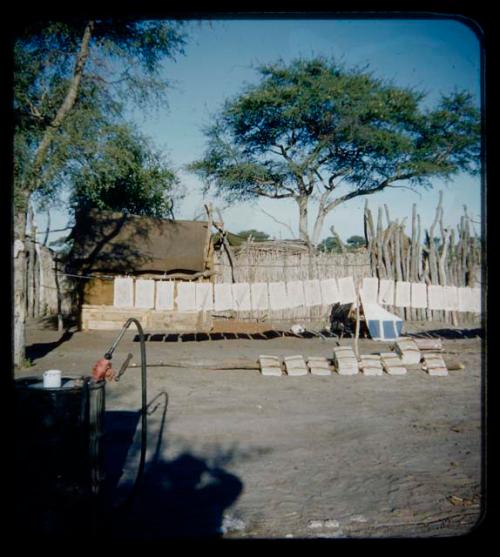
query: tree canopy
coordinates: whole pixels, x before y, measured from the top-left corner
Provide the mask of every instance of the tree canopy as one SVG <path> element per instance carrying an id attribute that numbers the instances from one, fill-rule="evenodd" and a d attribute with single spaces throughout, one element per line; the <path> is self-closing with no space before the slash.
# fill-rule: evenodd
<path id="1" fill-rule="evenodd" d="M 14 45 L 14 106 L 15 126 L 14 149 L 14 199 L 17 210 L 25 210 L 29 198 L 35 191 L 40 196 L 58 196 L 56 191 L 60 184 L 67 184 L 68 168 L 75 165 L 73 157 L 77 151 L 80 155 L 83 142 L 88 152 L 98 148 L 91 143 L 100 126 L 106 127 L 111 123 L 122 123 L 125 106 L 134 102 L 143 109 L 165 103 L 168 82 L 161 74 L 161 63 L 165 58 L 174 57 L 183 51 L 186 36 L 177 22 L 114 19 L 90 21 L 78 20 L 58 21 L 43 21 L 26 26 L 18 33 Z"/>
<path id="2" fill-rule="evenodd" d="M 13 183 L 14 219 L 14 237 L 20 249 L 14 254 L 14 364 L 19 365 L 24 360 L 25 342 L 26 251 L 24 247 L 27 209 L 34 198 L 49 204 L 61 198 L 61 187 L 71 187 L 73 202 L 125 205 L 135 211 L 146 203 L 153 212 L 168 210 L 164 196 L 174 184 L 173 175 L 139 134 L 123 125 L 126 107 L 135 102 L 142 110 L 165 103 L 168 82 L 162 75 L 162 61 L 182 53 L 186 37 L 179 22 L 157 20 L 151 21 L 115 18 L 95 20 L 71 19 L 63 21 L 40 20 L 26 25 L 16 33 L 13 48 L 14 170 Z"/>
<path id="3" fill-rule="evenodd" d="M 82 155 L 78 166 L 71 177 L 73 185 L 70 201 L 75 212 L 85 212 L 92 208 L 128 212 L 132 214 L 162 218 L 173 215 L 173 198 L 178 194 L 173 190 L 179 181 L 159 152 L 155 150 L 148 140 L 129 124 L 102 126 L 94 140 L 96 152 L 89 156 Z"/>
<path id="4" fill-rule="evenodd" d="M 245 239 L 252 237 L 252 240 L 257 242 L 261 241 L 265 241 L 269 239 L 270 238 L 268 234 L 264 232 L 254 229 L 247 229 L 249 230 L 244 230 L 240 231 L 237 235 Z"/>
<path id="5" fill-rule="evenodd" d="M 362 247 L 366 245 L 366 241 L 364 237 L 359 235 L 353 235 L 346 240 L 347 245 L 353 248 L 357 248 Z"/>
<path id="6" fill-rule="evenodd" d="M 319 243 L 317 247 L 319 251 L 326 252 L 341 252 L 342 248 L 339 238 L 332 236 L 328 236 Z"/>
<path id="7" fill-rule="evenodd" d="M 281 61 L 258 68 L 261 78 L 259 84 L 246 86 L 240 94 L 226 102 L 205 131 L 208 142 L 204 157 L 188 167 L 203 178 L 206 188 L 212 188 L 232 201 L 257 199 L 262 196 L 274 199 L 292 198 L 297 202 L 299 210 L 299 229 L 301 239 L 317 243 L 327 214 L 340 204 L 356 196 L 371 194 L 402 183 L 412 186 L 429 186 L 432 178 L 450 178 L 459 172 L 478 173 L 480 157 L 480 117 L 470 94 L 462 91 L 442 96 L 435 108 L 422 108 L 424 94 L 413 89 L 397 86 L 376 77 L 365 69 L 349 69 L 322 57 L 309 60 L 298 59 L 287 65 Z M 312 234 L 309 229 L 308 210 L 311 198 L 319 203 Z M 348 186 L 348 193 L 337 193 L 340 185 Z"/>

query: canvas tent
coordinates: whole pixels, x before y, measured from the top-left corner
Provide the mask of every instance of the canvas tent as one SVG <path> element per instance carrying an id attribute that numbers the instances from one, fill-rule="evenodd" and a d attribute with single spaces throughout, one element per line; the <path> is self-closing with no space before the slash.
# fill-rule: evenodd
<path id="1" fill-rule="evenodd" d="M 206 268 L 206 259 L 209 236 L 208 223 L 201 221 L 178 221 L 124 214 L 119 212 L 101 211 L 93 209 L 84 217 L 79 218 L 72 234 L 74 245 L 72 253 L 72 267 L 83 268 L 88 272 L 95 272 L 117 274 L 162 274 L 176 272 L 192 273 L 203 272 Z"/>

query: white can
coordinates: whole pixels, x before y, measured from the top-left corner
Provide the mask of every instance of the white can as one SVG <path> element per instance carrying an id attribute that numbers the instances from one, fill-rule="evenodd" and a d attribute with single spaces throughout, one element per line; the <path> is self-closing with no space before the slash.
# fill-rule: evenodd
<path id="1" fill-rule="evenodd" d="M 61 371 L 53 369 L 54 370 L 48 370 L 43 373 L 43 384 L 44 388 L 61 388 Z"/>

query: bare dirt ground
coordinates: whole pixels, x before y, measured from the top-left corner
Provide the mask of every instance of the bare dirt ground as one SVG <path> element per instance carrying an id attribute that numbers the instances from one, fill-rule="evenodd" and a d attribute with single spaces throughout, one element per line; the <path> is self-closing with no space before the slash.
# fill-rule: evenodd
<path id="1" fill-rule="evenodd" d="M 431 377 L 420 369 L 412 369 L 404 376 L 345 376 L 265 377 L 255 370 L 225 370 L 149 367 L 147 394 L 152 403 L 148 420 L 148 452 L 144 481 L 131 509 L 109 522 L 109 536 L 158 538 L 167 535 L 210 535 L 218 532 L 225 538 L 342 538 L 459 536 L 472 531 L 482 514 L 482 343 L 477 331 L 467 330 L 464 336 L 450 329 L 441 333 L 446 354 L 463 362 L 465 369 L 449 372 L 448 377 Z M 140 367 L 127 369 L 120 381 L 106 385 L 106 438 L 109 499 L 114 501 L 126 496 L 134 480 L 140 444 Z M 148 363 L 172 360 L 225 360 L 244 357 L 257 359 L 259 354 L 319 356 L 331 357 L 337 339 L 279 337 L 270 339 L 230 338 L 211 340 L 187 335 L 169 339 L 159 334 L 146 342 Z M 34 321 L 27 331 L 32 366 L 19 371 L 17 376 L 38 375 L 50 368 L 62 369 L 64 375 L 87 375 L 118 334 L 112 331 L 60 333 Z M 140 364 L 139 344 L 131 327 L 114 354 L 113 363 L 117 370 L 130 351 L 134 362 Z M 361 354 L 388 350 L 388 344 L 360 339 Z M 432 330 L 431 324 L 406 323 L 406 334 Z M 340 340 L 341 345 L 353 343 L 348 337 Z"/>

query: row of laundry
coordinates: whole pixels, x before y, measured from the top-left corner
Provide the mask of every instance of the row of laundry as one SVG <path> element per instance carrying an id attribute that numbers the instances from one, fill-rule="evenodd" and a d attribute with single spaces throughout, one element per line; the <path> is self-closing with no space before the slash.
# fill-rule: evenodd
<path id="1" fill-rule="evenodd" d="M 347 304 L 357 302 L 359 289 L 365 303 L 374 303 L 386 306 L 479 313 L 481 312 L 481 289 L 477 288 L 433 285 L 368 277 L 355 282 L 352 276 L 339 278 L 313 279 L 309 280 L 247 283 L 221 283 L 142 279 L 130 277 L 115 277 L 114 282 L 114 307 L 125 308 L 137 308 L 187 312 L 196 311 L 252 311 L 283 310 L 301 307 L 328 306 L 336 303 Z"/>

